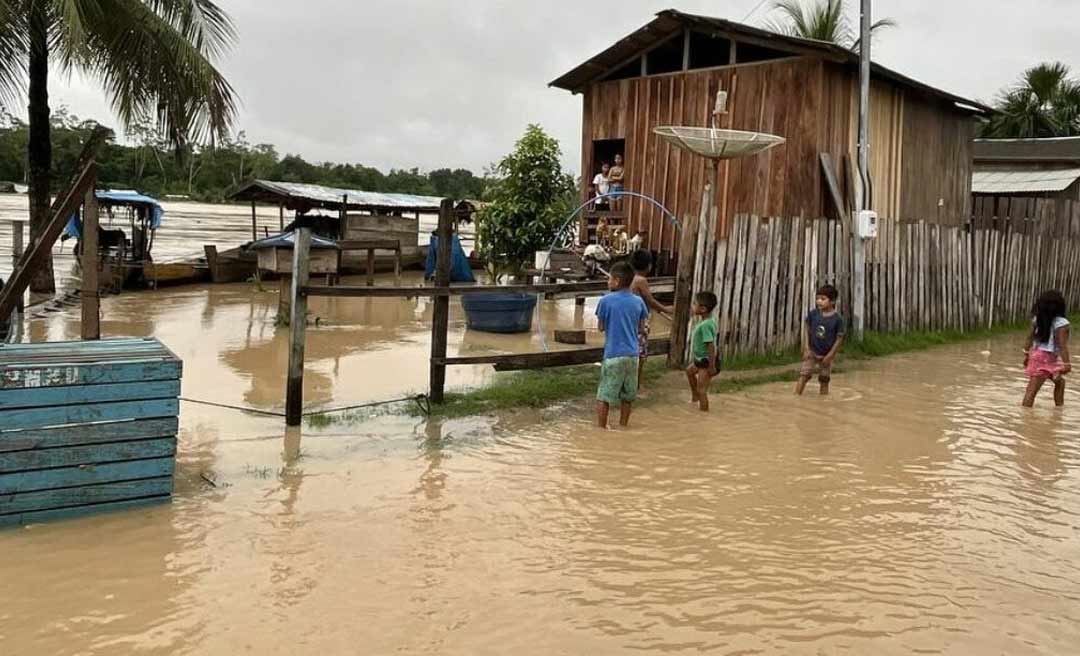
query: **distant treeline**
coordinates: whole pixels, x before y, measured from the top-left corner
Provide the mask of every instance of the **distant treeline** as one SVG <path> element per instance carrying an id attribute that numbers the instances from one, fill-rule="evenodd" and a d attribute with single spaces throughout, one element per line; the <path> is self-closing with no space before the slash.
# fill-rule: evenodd
<path id="1" fill-rule="evenodd" d="M 371 191 L 404 193 L 474 199 L 483 197 L 488 181 L 465 169 L 439 169 L 423 172 L 418 169 L 391 169 L 389 174 L 363 164 L 310 163 L 298 155 L 280 156 L 273 145 L 248 143 L 244 132 L 213 147 L 197 147 L 179 153 L 148 124 L 139 124 L 127 132 L 130 145 L 108 143 L 99 159 L 99 176 L 102 186 L 137 190 L 158 197 L 173 194 L 211 202 L 222 200 L 241 183 L 253 178 L 309 183 Z M 52 135 L 54 188 L 71 177 L 85 136 L 97 125 L 96 121 L 79 119 L 61 107 L 52 112 Z M 23 183 L 27 180 L 27 124 L 0 109 L 0 181 Z"/>

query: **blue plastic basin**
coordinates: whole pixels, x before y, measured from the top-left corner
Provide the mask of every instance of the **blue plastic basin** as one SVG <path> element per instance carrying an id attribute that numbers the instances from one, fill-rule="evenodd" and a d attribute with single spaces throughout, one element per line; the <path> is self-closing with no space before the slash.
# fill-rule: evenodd
<path id="1" fill-rule="evenodd" d="M 533 315 L 536 304 L 536 297 L 530 294 L 514 293 L 493 293 L 489 294 L 466 294 L 462 296 L 462 304 L 465 311 L 468 328 L 484 332 L 501 333 L 513 333 L 530 332 L 532 325 Z"/>

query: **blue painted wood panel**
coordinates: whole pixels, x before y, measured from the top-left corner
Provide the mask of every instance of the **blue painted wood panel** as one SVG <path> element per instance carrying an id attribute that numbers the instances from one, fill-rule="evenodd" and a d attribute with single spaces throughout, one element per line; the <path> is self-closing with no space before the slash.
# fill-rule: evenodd
<path id="1" fill-rule="evenodd" d="M 135 420 L 124 420 L 113 422 L 85 424 L 76 426 L 22 430 L 0 432 L 0 455 L 6 452 L 115 442 L 176 436 L 178 432 L 178 417 L 168 417 L 166 418 Z"/>
<path id="2" fill-rule="evenodd" d="M 46 365 L 32 364 L 7 365 L 0 368 L 0 389 L 14 389 L 77 385 L 89 385 L 131 382 L 142 382 L 180 379 L 182 372 L 182 364 L 175 360 L 140 360 L 131 362 L 56 363 Z"/>
<path id="3" fill-rule="evenodd" d="M 161 496 L 99 504 L 90 506 L 82 506 L 60 509 L 0 515 L 0 527 L 9 527 L 62 519 L 68 519 L 92 514 L 136 509 L 149 506 L 161 505 L 170 502 L 171 496 Z"/>
<path id="4" fill-rule="evenodd" d="M 0 430 L 37 428 L 126 419 L 160 418 L 179 415 L 179 400 L 173 399 L 164 399 L 92 404 L 16 410 L 0 412 Z"/>
<path id="5" fill-rule="evenodd" d="M 175 469 L 175 459 L 171 456 L 163 458 L 103 464 L 87 467 L 77 466 L 47 470 L 48 478 L 43 478 L 42 474 L 47 472 L 31 471 L 0 475 L 0 494 L 4 494 L 62 487 L 71 487 L 108 482 L 171 476 Z"/>
<path id="6" fill-rule="evenodd" d="M 87 385 L 0 390 L 0 411 L 23 408 L 35 408 L 51 406 L 167 398 L 180 396 L 180 380 L 164 381 Z"/>
<path id="7" fill-rule="evenodd" d="M 6 344 L 0 347 L 0 353 L 7 354 L 11 357 L 18 357 L 46 352 L 69 352 L 92 353 L 122 350 L 141 350 L 163 352 L 169 352 L 156 338 L 115 338 L 102 340 L 80 341 L 39 342 L 28 343 Z"/>
<path id="8" fill-rule="evenodd" d="M 104 483 L 97 485 L 8 494 L 0 495 L 0 515 L 87 505 L 171 494 L 173 487 L 172 476 L 153 479 Z"/>
<path id="9" fill-rule="evenodd" d="M 175 455 L 176 438 L 161 438 L 150 440 L 122 442 L 106 444 L 23 451 L 0 454 L 0 474 L 34 470 L 47 470 L 51 468 L 163 457 Z M 40 473 L 43 479 L 48 478 L 48 472 L 44 471 Z"/>

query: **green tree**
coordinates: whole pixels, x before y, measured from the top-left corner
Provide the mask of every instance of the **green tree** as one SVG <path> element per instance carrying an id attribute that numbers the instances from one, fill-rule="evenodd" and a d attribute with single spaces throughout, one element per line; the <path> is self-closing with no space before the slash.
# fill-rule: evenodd
<path id="1" fill-rule="evenodd" d="M 533 258 L 536 251 L 548 248 L 555 239 L 557 246 L 565 245 L 569 234 L 558 234 L 571 208 L 575 191 L 574 178 L 562 171 L 560 146 L 557 140 L 549 136 L 538 125 L 530 125 L 515 147 L 492 171 L 496 177 L 487 191 L 487 203 L 478 213 L 476 231 L 479 251 L 494 276 L 506 274 L 519 275 Z"/>
<path id="2" fill-rule="evenodd" d="M 833 43 L 852 50 L 858 50 L 858 24 L 853 25 L 849 18 L 845 0 L 777 0 L 774 5 L 774 10 L 782 15 L 780 19 L 768 22 L 767 27 L 773 31 L 791 36 Z M 897 26 L 896 22 L 889 17 L 874 22 L 871 27 L 871 35 L 882 29 Z"/>
<path id="3" fill-rule="evenodd" d="M 29 135 L 28 148 L 31 237 L 41 232 L 47 221 L 53 166 L 48 85 L 51 67 L 56 66 L 63 73 L 78 72 L 101 81 L 112 105 L 124 126 L 132 125 L 139 117 L 153 116 L 158 127 L 180 153 L 189 148 L 189 143 L 225 135 L 235 115 L 234 91 L 212 62 L 236 41 L 232 21 L 212 0 L 0 0 L 0 100 L 14 107 L 25 92 L 28 100 Z M 52 292 L 55 288 L 50 260 L 31 285 L 34 291 Z"/>
<path id="4" fill-rule="evenodd" d="M 1080 82 L 1071 77 L 1070 67 L 1062 63 L 1043 63 L 1025 71 L 1017 83 L 1001 92 L 995 105 L 996 112 L 981 130 L 981 136 L 995 138 L 1034 138 L 1080 136 Z"/>

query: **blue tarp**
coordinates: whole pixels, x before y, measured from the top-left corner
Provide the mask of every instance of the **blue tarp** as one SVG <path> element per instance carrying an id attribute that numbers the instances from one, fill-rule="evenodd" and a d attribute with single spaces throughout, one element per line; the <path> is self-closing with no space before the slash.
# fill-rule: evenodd
<path id="1" fill-rule="evenodd" d="M 149 227 L 154 230 L 161 226 L 163 214 L 163 209 L 156 199 L 135 192 L 117 191 L 97 191 L 95 194 L 100 204 L 105 206 L 120 205 L 147 205 L 151 207 Z M 82 222 L 80 214 L 76 213 L 69 221 L 64 232 L 68 237 L 81 238 Z"/>
<path id="2" fill-rule="evenodd" d="M 463 249 L 458 235 L 453 233 L 451 247 L 451 263 L 450 278 L 451 282 L 475 282 L 475 278 L 468 260 Z M 430 239 L 425 269 L 425 280 L 433 279 L 436 266 L 438 238 L 433 234 Z"/>

